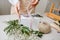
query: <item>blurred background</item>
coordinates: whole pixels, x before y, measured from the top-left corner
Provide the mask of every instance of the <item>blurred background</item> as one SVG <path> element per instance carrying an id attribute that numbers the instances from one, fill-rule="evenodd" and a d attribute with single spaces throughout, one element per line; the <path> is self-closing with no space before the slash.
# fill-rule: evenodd
<path id="1" fill-rule="evenodd" d="M 37 7 L 36 8 L 36 12 L 38 13 L 42 13 L 43 14 L 45 12 L 49 11 L 49 10 L 51 6 L 51 2 L 48 0 L 40 0 L 40 1 Z M 9 15 L 10 14 L 11 4 L 7 1 L 9 0 L 0 0 L 0 15 Z M 59 7 L 58 2 L 59 4 L 60 0 L 52 0 L 52 3 L 53 1 L 56 5 L 56 7 Z"/>
<path id="2" fill-rule="evenodd" d="M 10 10 L 11 4 L 7 1 L 9 0 L 0 0 L 0 15 L 6 15 L 10 14 Z"/>
<path id="3" fill-rule="evenodd" d="M 0 0 L 0 15 L 9 15 L 10 13 L 11 5 L 8 0 Z M 36 12 L 40 12 L 41 13 L 45 10 L 48 0 L 40 0 L 40 1 L 36 9 Z"/>

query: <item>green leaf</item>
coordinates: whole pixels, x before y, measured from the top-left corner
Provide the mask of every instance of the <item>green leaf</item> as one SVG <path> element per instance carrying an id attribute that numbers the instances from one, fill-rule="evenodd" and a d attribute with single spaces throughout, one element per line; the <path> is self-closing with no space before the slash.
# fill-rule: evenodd
<path id="1" fill-rule="evenodd" d="M 8 26 L 11 28 L 8 28 L 7 33 L 7 34 L 11 32 L 13 30 L 13 26 L 11 25 L 12 26 Z"/>
<path id="2" fill-rule="evenodd" d="M 36 35 L 41 38 L 43 35 L 41 34 Z"/>
<path id="3" fill-rule="evenodd" d="M 10 27 L 12 25 L 7 26 L 4 30 L 5 31 L 7 31 Z"/>
<path id="4" fill-rule="evenodd" d="M 23 34 L 26 33 L 24 34 L 30 35 L 30 31 L 28 27 L 22 27 L 22 30 L 21 30 Z"/>
<path id="5" fill-rule="evenodd" d="M 18 24 L 18 20 L 14 20 L 12 21 L 8 21 L 7 23 L 11 25 L 17 25 Z"/>
<path id="6" fill-rule="evenodd" d="M 20 32 L 22 32 L 22 34 L 25 34 L 27 35 L 30 36 L 30 34 L 36 34 L 38 37 L 42 37 L 43 33 L 38 31 L 35 31 L 31 29 L 30 31 L 29 27 L 25 26 L 23 24 L 19 24 L 18 20 L 12 20 L 12 21 L 8 21 L 7 23 L 8 23 L 9 26 L 8 26 L 3 30 L 7 32 L 7 34 L 12 34 L 12 33 L 15 34 L 15 32 L 19 31 L 20 30 Z M 15 30 L 13 31 L 13 30 Z M 14 32 L 14 31 L 16 31 Z"/>
<path id="7" fill-rule="evenodd" d="M 41 38 L 43 35 L 42 34 L 44 33 L 37 31 L 33 31 L 33 34 L 35 34 L 39 37 Z"/>

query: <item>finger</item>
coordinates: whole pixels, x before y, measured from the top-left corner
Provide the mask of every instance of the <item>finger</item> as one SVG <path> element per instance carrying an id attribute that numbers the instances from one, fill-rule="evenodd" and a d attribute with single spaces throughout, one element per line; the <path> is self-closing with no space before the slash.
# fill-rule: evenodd
<path id="1" fill-rule="evenodd" d="M 34 5 L 38 3 L 38 0 L 32 0 L 32 5 Z"/>

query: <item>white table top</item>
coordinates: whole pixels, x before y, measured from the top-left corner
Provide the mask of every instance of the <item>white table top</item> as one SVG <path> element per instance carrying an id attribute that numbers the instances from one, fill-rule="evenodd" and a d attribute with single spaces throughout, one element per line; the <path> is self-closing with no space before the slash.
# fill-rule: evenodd
<path id="1" fill-rule="evenodd" d="M 6 33 L 3 31 L 4 29 L 7 25 L 5 22 L 11 20 L 17 19 L 19 18 L 15 15 L 1 15 L 0 18 L 0 40 L 5 40 L 7 37 Z M 47 34 L 44 34 L 42 38 L 40 39 L 43 40 L 60 40 L 60 33 L 57 33 L 55 29 L 52 28 L 52 29 L 51 33 Z M 47 17 L 44 17 L 42 20 L 50 24 L 53 24 L 53 20 Z M 25 19 L 24 16 L 23 19 Z"/>

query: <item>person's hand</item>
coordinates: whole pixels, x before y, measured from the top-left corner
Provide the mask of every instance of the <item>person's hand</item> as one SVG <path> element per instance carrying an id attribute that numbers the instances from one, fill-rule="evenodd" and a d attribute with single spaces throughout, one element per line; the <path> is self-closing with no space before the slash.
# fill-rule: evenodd
<path id="1" fill-rule="evenodd" d="M 19 9 L 20 11 L 19 7 L 20 9 L 19 3 L 19 1 L 15 6 L 16 13 L 20 19 L 20 16 Z"/>
<path id="2" fill-rule="evenodd" d="M 33 8 L 35 8 L 38 3 L 38 0 L 32 0 L 28 7 L 29 10 Z"/>
<path id="3" fill-rule="evenodd" d="M 36 5 L 38 2 L 38 0 L 32 0 L 31 6 L 32 5 Z"/>
<path id="4" fill-rule="evenodd" d="M 16 13 L 19 14 L 19 1 L 15 6 Z"/>

